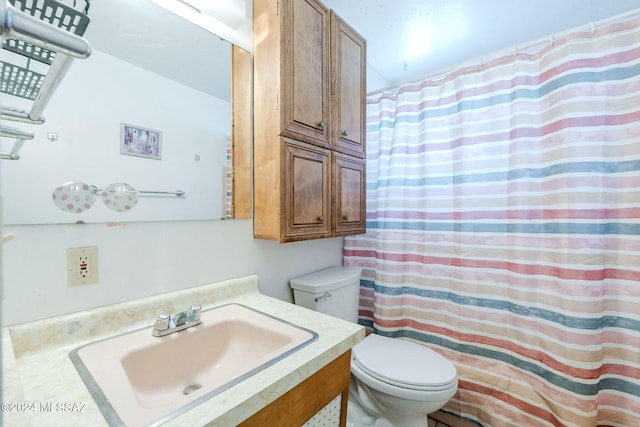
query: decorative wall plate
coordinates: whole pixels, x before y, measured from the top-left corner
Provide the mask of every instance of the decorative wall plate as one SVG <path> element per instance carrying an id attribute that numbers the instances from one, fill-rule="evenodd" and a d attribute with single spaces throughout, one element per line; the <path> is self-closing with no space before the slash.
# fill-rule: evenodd
<path id="1" fill-rule="evenodd" d="M 131 210 L 137 203 L 138 197 L 137 189 L 126 183 L 113 183 L 104 189 L 101 194 L 104 204 L 110 209 L 120 212 Z"/>
<path id="2" fill-rule="evenodd" d="M 88 184 L 79 181 L 75 182 L 71 181 L 61 185 L 55 188 L 52 194 L 52 198 L 55 205 L 62 210 L 71 213 L 80 213 L 85 211 L 92 207 L 95 202 L 96 197 L 94 188 Z"/>

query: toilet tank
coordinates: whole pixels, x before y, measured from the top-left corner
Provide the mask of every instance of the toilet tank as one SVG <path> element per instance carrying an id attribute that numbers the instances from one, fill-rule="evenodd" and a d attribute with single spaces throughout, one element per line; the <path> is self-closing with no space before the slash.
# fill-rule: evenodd
<path id="1" fill-rule="evenodd" d="M 355 267 L 335 266 L 299 277 L 290 280 L 290 285 L 293 290 L 295 304 L 352 322 L 357 324 L 359 304 L 359 288 L 361 272 L 361 268 Z"/>

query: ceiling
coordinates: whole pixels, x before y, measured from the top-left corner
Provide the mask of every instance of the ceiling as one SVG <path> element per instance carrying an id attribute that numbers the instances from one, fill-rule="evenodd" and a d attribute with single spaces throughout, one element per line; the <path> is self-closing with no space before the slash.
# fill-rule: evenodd
<path id="1" fill-rule="evenodd" d="M 368 79 L 368 91 L 417 79 L 427 74 L 436 73 L 491 53 L 517 46 L 631 10 L 640 8 L 640 0 L 395 0 L 320 0 L 328 7 L 332 9 L 367 39 Z"/>
<path id="2" fill-rule="evenodd" d="M 640 9 L 640 0 L 360 0 L 320 0 L 328 7 L 332 9 L 367 39 L 368 85 L 369 92 L 385 87 L 393 86 L 456 66 L 501 50 L 518 46 L 635 9 Z M 92 0 L 90 14 L 92 21 L 86 35 L 95 48 L 194 87 L 224 98 L 229 96 L 228 81 L 231 66 L 227 63 L 216 65 L 214 59 L 223 57 L 229 47 L 211 34 L 159 8 L 147 0 Z M 246 0 L 247 25 L 250 32 L 251 0 Z"/>

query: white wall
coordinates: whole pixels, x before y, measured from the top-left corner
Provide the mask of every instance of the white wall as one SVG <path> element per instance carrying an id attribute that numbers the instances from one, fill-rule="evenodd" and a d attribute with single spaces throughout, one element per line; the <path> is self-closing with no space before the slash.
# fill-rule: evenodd
<path id="1" fill-rule="evenodd" d="M 3 245 L 4 299 L 2 305 L 2 322 L 4 326 L 53 316 L 255 273 L 260 276 L 260 288 L 263 293 L 287 301 L 293 301 L 287 280 L 302 274 L 342 263 L 343 238 L 337 238 L 285 244 L 252 239 L 252 220 L 233 220 L 229 221 L 205 221 L 54 225 L 4 226 L 3 233 L 15 233 L 16 237 Z M 75 288 L 67 288 L 66 248 L 94 245 L 99 248 L 99 283 Z"/>
<path id="2" fill-rule="evenodd" d="M 367 93 L 375 91 L 391 86 L 389 82 L 369 63 L 367 63 Z"/>

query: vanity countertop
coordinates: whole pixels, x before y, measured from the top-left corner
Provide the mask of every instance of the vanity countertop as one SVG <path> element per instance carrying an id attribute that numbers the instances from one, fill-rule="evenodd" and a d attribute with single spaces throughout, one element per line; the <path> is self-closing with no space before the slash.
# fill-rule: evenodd
<path id="1" fill-rule="evenodd" d="M 3 373 L 2 418 L 4 426 L 107 426 L 106 422 L 68 356 L 71 350 L 100 339 L 145 327 L 151 328 L 156 315 L 161 310 L 172 313 L 183 310 L 194 303 L 201 304 L 203 310 L 228 303 L 239 303 L 312 330 L 319 334 L 318 340 L 240 383 L 167 422 L 164 426 L 235 426 L 272 402 L 352 347 L 364 337 L 363 327 L 260 294 L 257 275 L 210 284 L 48 319 L 2 328 L 2 363 Z"/>

